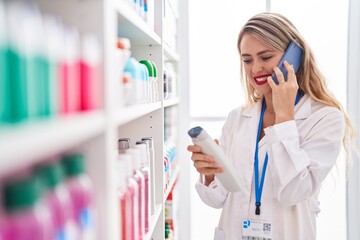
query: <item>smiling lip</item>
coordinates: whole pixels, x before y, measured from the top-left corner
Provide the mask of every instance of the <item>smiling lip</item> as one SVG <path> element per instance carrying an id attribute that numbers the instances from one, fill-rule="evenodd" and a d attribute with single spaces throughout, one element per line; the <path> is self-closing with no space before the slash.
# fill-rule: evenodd
<path id="1" fill-rule="evenodd" d="M 253 78 L 255 83 L 258 85 L 262 85 L 266 83 L 267 83 L 267 77 L 272 75 L 270 74 L 265 74 L 267 75 L 263 75 L 257 76 Z"/>

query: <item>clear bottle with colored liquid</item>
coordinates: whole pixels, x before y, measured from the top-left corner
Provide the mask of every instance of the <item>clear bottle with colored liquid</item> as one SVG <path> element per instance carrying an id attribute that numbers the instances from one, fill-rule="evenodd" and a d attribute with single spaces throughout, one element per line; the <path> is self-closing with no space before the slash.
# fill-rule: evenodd
<path id="1" fill-rule="evenodd" d="M 151 197 L 150 172 L 149 166 L 148 164 L 146 144 L 136 144 L 134 148 L 138 149 L 139 150 L 140 158 L 140 170 L 142 173 L 144 177 L 144 181 L 145 187 L 144 186 L 145 206 L 145 233 L 147 233 L 149 229 L 151 212 L 150 201 Z"/>
<path id="2" fill-rule="evenodd" d="M 63 27 L 64 45 L 64 52 L 60 61 L 60 71 L 59 86 L 60 92 L 59 97 L 60 111 L 62 115 L 70 114 L 74 113 L 80 110 L 80 70 L 79 66 L 80 50 L 80 38 L 78 30 L 74 27 Z"/>
<path id="3" fill-rule="evenodd" d="M 28 119 L 29 114 L 28 110 L 27 97 L 26 61 L 24 46 L 22 45 L 23 35 L 19 23 L 22 18 L 24 9 L 22 3 L 10 1 L 6 3 L 5 6 L 7 30 L 7 43 L 5 47 L 5 70 L 4 87 L 1 91 L 4 102 L 5 109 L 2 112 L 2 122 L 9 124 L 13 124 L 21 122 Z"/>
<path id="4" fill-rule="evenodd" d="M 79 153 L 74 153 L 72 154 L 66 155 L 62 158 L 61 163 L 64 169 L 66 177 L 65 184 L 69 192 L 78 229 L 79 229 L 80 240 L 92 240 L 96 239 L 95 220 L 95 208 L 93 198 L 93 186 L 90 177 L 86 174 L 85 169 L 85 160 L 83 154 Z"/>
<path id="5" fill-rule="evenodd" d="M 144 144 L 146 147 L 146 159 L 143 159 L 143 166 L 148 166 L 150 175 L 150 192 L 149 196 L 150 200 L 150 209 L 151 215 L 155 213 L 155 207 L 156 203 L 155 198 L 155 156 L 154 143 L 154 139 L 151 137 L 143 137 L 143 138 L 135 144 Z"/>
<path id="6" fill-rule="evenodd" d="M 36 167 L 34 171 L 35 176 L 40 180 L 45 191 L 44 196 L 44 200 L 47 204 L 51 211 L 52 218 L 54 226 L 54 240 L 73 240 L 78 239 L 78 230 L 76 226 L 75 218 L 73 210 L 69 192 L 66 188 L 63 182 L 64 178 L 63 170 L 58 162 L 54 162 L 52 163 Z"/>
<path id="7" fill-rule="evenodd" d="M 118 168 L 118 172 L 124 174 L 119 174 L 118 179 L 119 180 L 118 185 L 118 192 L 119 202 L 120 208 L 121 240 L 128 240 L 133 239 L 132 233 L 131 230 L 133 221 L 132 210 L 133 206 L 132 205 L 131 192 L 128 187 L 127 184 L 127 176 L 123 173 L 126 168 L 127 161 L 126 158 L 130 158 L 130 154 L 123 154 L 119 155 L 117 160 Z"/>
<path id="8" fill-rule="evenodd" d="M 42 195 L 41 183 L 35 177 L 25 177 L 20 179 L 9 181 L 3 187 L 3 202 L 6 216 L 5 223 L 6 228 L 5 230 L 4 239 L 10 240 L 46 240 L 53 239 L 53 224 L 51 218 L 50 210 L 47 206 L 41 199 Z"/>
<path id="9" fill-rule="evenodd" d="M 146 214 L 145 209 L 146 200 L 145 195 L 145 177 L 141 169 L 140 154 L 140 150 L 135 148 L 130 148 L 126 151 L 131 155 L 132 159 L 131 160 L 133 164 L 133 177 L 137 183 L 139 187 L 138 216 L 139 236 L 139 240 L 140 240 L 144 239 L 145 233 Z"/>
<path id="10" fill-rule="evenodd" d="M 100 45 L 96 36 L 92 34 L 86 34 L 82 39 L 82 48 L 80 64 L 80 110 L 83 111 L 93 110 L 99 108 L 101 96 L 100 95 L 101 84 L 100 79 L 100 70 L 101 54 Z"/>
<path id="11" fill-rule="evenodd" d="M 124 171 L 127 178 L 127 183 L 128 189 L 131 194 L 132 207 L 130 211 L 133 217 L 133 221 L 131 225 L 131 230 L 133 237 L 133 239 L 138 240 L 142 239 L 144 226 L 142 223 L 143 219 L 142 218 L 142 200 L 141 198 L 143 194 L 141 191 L 141 186 L 142 182 L 140 177 L 134 175 L 134 162 L 133 155 L 127 151 L 130 149 L 130 138 L 122 138 L 118 140 L 118 141 L 119 158 L 120 157 L 124 158 L 126 162 Z M 130 156 L 126 158 L 124 156 Z"/>

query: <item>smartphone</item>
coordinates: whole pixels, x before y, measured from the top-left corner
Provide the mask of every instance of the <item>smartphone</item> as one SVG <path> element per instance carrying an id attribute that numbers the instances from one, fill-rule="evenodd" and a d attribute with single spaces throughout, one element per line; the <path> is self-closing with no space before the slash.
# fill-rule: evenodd
<path id="1" fill-rule="evenodd" d="M 293 40 L 287 48 L 284 54 L 279 62 L 277 66 L 278 66 L 284 77 L 285 81 L 287 81 L 287 71 L 283 63 L 284 63 L 285 59 L 288 63 L 293 65 L 295 73 L 297 72 L 301 64 L 302 59 L 303 51 Z M 275 83 L 278 84 L 279 82 L 276 76 L 275 71 L 272 75 L 272 77 Z"/>

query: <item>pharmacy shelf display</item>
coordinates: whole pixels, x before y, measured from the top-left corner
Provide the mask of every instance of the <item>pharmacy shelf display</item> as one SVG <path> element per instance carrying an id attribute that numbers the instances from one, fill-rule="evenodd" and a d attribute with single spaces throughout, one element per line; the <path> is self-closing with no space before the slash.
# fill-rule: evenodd
<path id="1" fill-rule="evenodd" d="M 141 1 L 119 0 L 115 1 L 97 0 L 64 0 L 6 1 L 0 0 L 0 64 L 0 73 L 5 82 L 0 91 L 0 179 L 1 196 L 7 195 L 3 189 L 15 188 L 12 184 L 18 180 L 29 179 L 38 174 L 38 169 L 56 169 L 55 165 L 64 166 L 63 172 L 70 171 L 66 159 L 83 159 L 85 173 L 91 181 L 93 215 L 90 233 L 97 239 L 177 239 L 180 233 L 175 215 L 169 216 L 165 212 L 176 212 L 176 206 L 169 205 L 176 196 L 177 181 L 181 171 L 177 153 L 180 140 L 178 127 L 180 98 L 179 91 L 182 79 L 179 70 L 182 59 L 179 52 L 179 2 L 175 0 L 155 0 Z M 127 186 L 128 173 L 134 173 L 134 168 L 147 165 L 150 171 L 148 177 L 151 183 L 145 183 L 146 174 L 139 180 L 137 198 L 133 203 L 133 209 L 124 209 L 120 197 L 123 183 Z M 0 225 L 5 227 L 8 217 L 7 210 L 3 205 L 0 209 Z M 118 139 L 128 139 L 129 150 L 122 151 Z M 132 228 L 127 227 L 123 216 L 131 217 Z M 136 165 L 137 156 L 141 165 Z M 77 232 L 81 237 L 81 226 Z"/>

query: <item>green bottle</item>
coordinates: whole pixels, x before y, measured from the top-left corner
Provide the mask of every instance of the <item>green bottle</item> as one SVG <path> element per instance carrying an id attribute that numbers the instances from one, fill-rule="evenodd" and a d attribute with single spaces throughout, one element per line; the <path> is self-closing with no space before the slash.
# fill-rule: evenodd
<path id="1" fill-rule="evenodd" d="M 26 66 L 24 51 L 21 49 L 23 38 L 21 27 L 19 27 L 19 18 L 21 18 L 23 11 L 23 6 L 18 3 L 9 2 L 6 6 L 5 13 L 6 11 L 6 26 L 8 26 L 6 34 L 6 42 L 4 50 L 5 57 L 4 74 L 5 75 L 3 83 L 4 88 L 1 91 L 4 100 L 3 105 L 4 106 L 1 117 L 1 122 L 8 123 L 17 123 L 27 119 L 28 118 L 27 95 Z"/>

